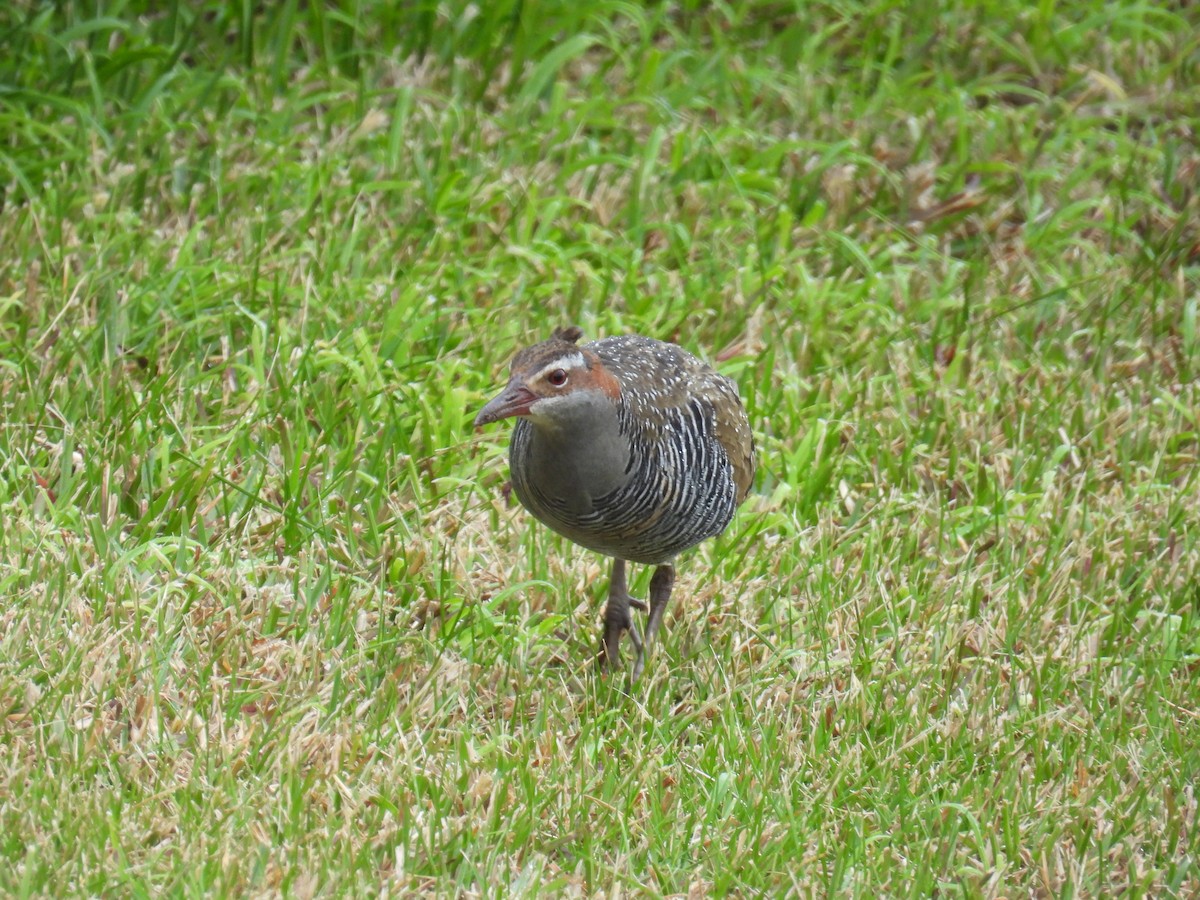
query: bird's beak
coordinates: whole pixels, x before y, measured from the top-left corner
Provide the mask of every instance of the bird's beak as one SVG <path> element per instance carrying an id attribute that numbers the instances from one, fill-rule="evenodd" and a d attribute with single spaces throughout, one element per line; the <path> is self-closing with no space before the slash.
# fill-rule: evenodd
<path id="1" fill-rule="evenodd" d="M 522 383 L 513 378 L 502 392 L 486 404 L 480 411 L 474 421 L 475 428 L 510 417 L 528 414 L 529 408 L 538 398 Z"/>

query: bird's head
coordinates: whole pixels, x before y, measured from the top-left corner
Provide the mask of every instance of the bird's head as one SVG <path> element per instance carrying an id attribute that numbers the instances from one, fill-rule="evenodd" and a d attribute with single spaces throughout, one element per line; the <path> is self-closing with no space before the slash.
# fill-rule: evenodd
<path id="1" fill-rule="evenodd" d="M 477 427 L 515 416 L 528 417 L 539 423 L 548 424 L 568 418 L 601 399 L 615 400 L 620 395 L 620 384 L 595 353 L 576 344 L 583 332 L 576 326 L 556 329 L 550 339 L 523 349 L 512 360 L 510 378 L 504 390 L 481 409 L 473 423 Z"/>

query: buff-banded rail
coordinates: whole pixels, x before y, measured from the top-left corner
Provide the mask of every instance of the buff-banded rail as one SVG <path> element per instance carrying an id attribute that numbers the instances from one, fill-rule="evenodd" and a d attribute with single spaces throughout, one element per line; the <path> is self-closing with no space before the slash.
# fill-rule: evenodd
<path id="1" fill-rule="evenodd" d="M 748 418 L 735 383 L 677 345 L 635 335 L 610 337 L 579 345 L 579 327 L 557 328 L 550 339 L 521 350 L 513 359 L 507 387 L 478 412 L 476 427 L 517 416 L 509 450 L 512 487 L 520 503 L 542 523 L 579 545 L 613 558 L 599 660 L 610 669 L 618 663 L 620 638 L 628 630 L 636 653 L 630 679 L 637 681 L 658 630 L 675 581 L 674 557 L 724 530 L 749 492 L 755 470 L 755 447 Z M 626 562 L 657 566 L 650 583 L 648 606 L 627 593 Z M 644 642 L 630 612 L 631 607 L 648 611 Z"/>

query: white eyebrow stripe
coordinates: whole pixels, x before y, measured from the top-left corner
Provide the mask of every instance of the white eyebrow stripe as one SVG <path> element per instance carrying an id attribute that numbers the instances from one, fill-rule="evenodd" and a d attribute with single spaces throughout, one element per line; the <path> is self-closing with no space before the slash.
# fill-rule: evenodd
<path id="1" fill-rule="evenodd" d="M 539 370 L 535 377 L 540 378 L 557 369 L 578 369 L 586 367 L 585 360 L 581 352 L 568 355 L 562 356 L 554 360 Z"/>

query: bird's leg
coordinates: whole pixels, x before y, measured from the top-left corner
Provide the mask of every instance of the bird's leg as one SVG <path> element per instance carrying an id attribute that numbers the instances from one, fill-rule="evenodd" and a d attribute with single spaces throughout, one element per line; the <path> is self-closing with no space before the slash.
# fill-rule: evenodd
<path id="1" fill-rule="evenodd" d="M 615 669 L 619 659 L 619 646 L 622 633 L 627 629 L 635 648 L 636 656 L 634 667 L 635 677 L 640 672 L 644 657 L 643 642 L 630 612 L 630 606 L 644 606 L 630 597 L 627 589 L 624 559 L 614 559 L 606 608 L 604 633 L 598 659 L 602 668 Z"/>
<path id="2" fill-rule="evenodd" d="M 675 577 L 675 571 L 672 565 L 666 564 L 658 566 L 651 580 L 649 600 L 649 617 L 646 629 L 646 645 L 648 646 L 653 642 L 661 623 L 662 617 L 668 603 L 672 590 Z"/>
<path id="3" fill-rule="evenodd" d="M 638 642 L 636 630 L 631 629 L 637 653 L 630 680 L 636 682 L 642 673 L 647 653 L 651 651 L 654 638 L 660 626 L 663 614 L 670 598 L 675 576 L 674 568 L 670 565 L 661 565 L 656 570 L 651 580 L 649 602 L 649 618 L 647 624 L 644 645 Z M 645 609 L 646 604 L 631 600 L 638 608 Z"/>
<path id="4" fill-rule="evenodd" d="M 654 577 L 650 579 L 650 617 L 646 625 L 646 645 L 637 640 L 637 631 L 631 621 L 629 627 L 629 633 L 634 639 L 634 646 L 637 650 L 637 657 L 634 661 L 634 670 L 629 679 L 635 682 L 642 673 L 642 669 L 646 662 L 646 652 L 652 644 L 662 622 L 662 615 L 667 607 L 667 601 L 671 599 L 671 589 L 674 585 L 674 565 L 660 565 L 654 572 Z M 643 611 L 646 605 L 636 600 L 629 600 Z M 619 577 L 623 585 L 625 580 L 625 572 L 623 567 Z"/>

